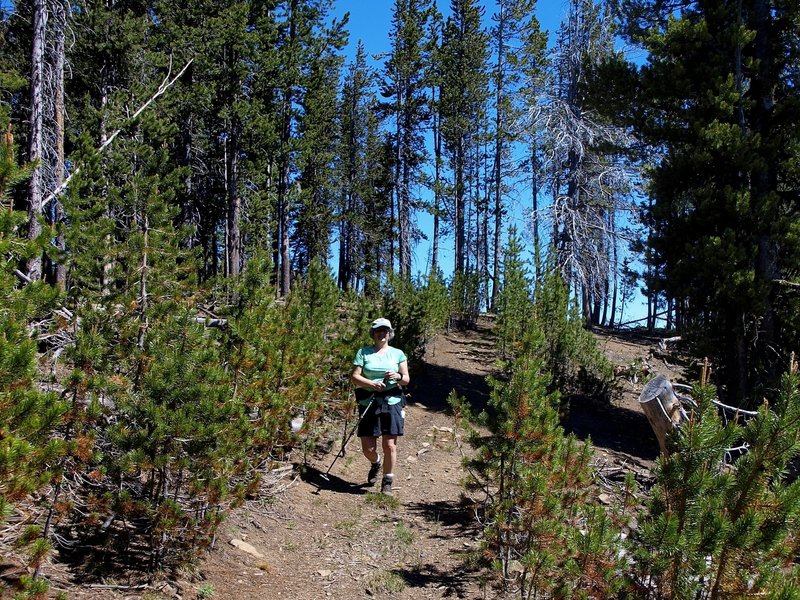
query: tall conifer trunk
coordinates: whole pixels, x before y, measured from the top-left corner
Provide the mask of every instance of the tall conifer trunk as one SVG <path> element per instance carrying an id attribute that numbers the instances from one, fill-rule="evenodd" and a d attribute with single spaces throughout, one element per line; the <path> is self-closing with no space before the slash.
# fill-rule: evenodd
<path id="1" fill-rule="evenodd" d="M 440 125 L 440 118 L 438 109 L 434 109 L 433 122 L 434 164 L 434 200 L 432 241 L 431 254 L 431 273 L 435 274 L 438 268 L 440 216 L 441 189 L 442 139 Z M 432 102 L 435 106 L 436 101 L 435 96 L 435 90 L 432 90 Z"/>
<path id="2" fill-rule="evenodd" d="M 464 156 L 463 141 L 458 142 L 458 147 L 455 152 L 454 171 L 455 169 L 455 213 L 456 221 L 455 226 L 456 230 L 455 234 L 455 272 L 464 274 L 466 265 L 465 254 L 465 202 L 464 163 L 465 163 Z"/>
<path id="3" fill-rule="evenodd" d="M 754 50 L 756 73 L 751 82 L 751 91 L 754 99 L 753 108 L 752 128 L 764 141 L 772 138 L 771 115 L 775 105 L 774 88 L 770 83 L 780 77 L 775 71 L 776 60 L 773 54 L 770 32 L 770 3 L 766 0 L 755 0 L 753 8 L 755 37 Z M 758 254 L 755 267 L 756 275 L 764 290 L 764 308 L 759 328 L 759 340 L 761 348 L 773 348 L 776 336 L 775 301 L 775 281 L 781 278 L 778 262 L 778 244 L 772 230 L 774 223 L 765 223 L 758 241 Z M 757 208 L 761 209 L 771 203 L 772 190 L 777 190 L 779 186 L 775 163 L 769 161 L 757 161 L 752 177 L 752 194 Z M 779 366 L 774 365 L 769 376 L 777 378 Z"/>
<path id="4" fill-rule="evenodd" d="M 280 142 L 280 151 L 278 167 L 277 202 L 277 233 L 276 238 L 277 248 L 278 290 L 280 295 L 284 297 L 290 292 L 291 267 L 290 262 L 290 201 L 289 197 L 291 158 L 290 150 L 292 114 L 294 97 L 294 88 L 296 82 L 288 81 L 283 92 L 283 99 L 280 114 L 281 119 Z M 297 43 L 297 0 L 290 0 L 288 10 L 289 28 L 287 44 L 292 49 Z"/>
<path id="5" fill-rule="evenodd" d="M 56 149 L 55 182 L 57 187 L 63 183 L 65 175 L 64 124 L 65 111 L 64 92 L 65 37 L 66 21 L 66 10 L 63 0 L 54 0 L 53 4 L 54 30 L 54 56 L 55 96 L 54 100 Z M 66 246 L 63 229 L 57 234 L 56 245 L 61 255 L 57 261 L 55 277 L 57 286 L 63 290 L 66 285 L 66 267 L 64 257 Z M 63 224 L 65 217 L 64 210 L 59 198 L 54 198 L 54 220 L 56 224 Z"/>
<path id="6" fill-rule="evenodd" d="M 534 262 L 534 269 L 535 279 L 537 286 L 542 276 L 542 258 L 540 234 L 539 228 L 538 199 L 539 194 L 538 175 L 538 171 L 539 167 L 537 159 L 536 137 L 532 135 L 531 140 L 530 158 L 531 162 L 531 193 L 533 228 Z"/>
<path id="7" fill-rule="evenodd" d="M 502 159 L 504 151 L 504 131 L 503 96 L 505 92 L 504 86 L 505 82 L 504 74 L 505 64 L 505 6 L 501 1 L 498 7 L 497 58 L 495 84 L 495 142 L 493 167 L 494 195 L 494 226 L 492 288 L 490 306 L 492 310 L 496 310 L 501 277 L 502 251 L 502 218 L 503 214 L 502 195 Z"/>
<path id="8" fill-rule="evenodd" d="M 241 238 L 240 231 L 241 209 L 241 199 L 238 191 L 239 153 L 239 136 L 237 124 L 232 123 L 228 133 L 226 159 L 226 174 L 227 215 L 226 224 L 227 272 L 228 276 L 236 276 L 240 273 L 241 265 Z"/>
<path id="9" fill-rule="evenodd" d="M 45 41 L 47 26 L 47 7 L 46 0 L 34 0 L 34 19 L 32 53 L 30 92 L 31 101 L 30 110 L 30 131 L 29 160 L 35 164 L 29 185 L 29 205 L 28 209 L 29 223 L 28 237 L 32 240 L 38 238 L 41 233 L 40 217 L 42 212 L 44 177 L 42 161 L 44 157 L 43 147 L 44 93 L 44 63 Z M 28 260 L 27 265 L 28 275 L 33 282 L 42 278 L 42 255 L 38 253 Z"/>

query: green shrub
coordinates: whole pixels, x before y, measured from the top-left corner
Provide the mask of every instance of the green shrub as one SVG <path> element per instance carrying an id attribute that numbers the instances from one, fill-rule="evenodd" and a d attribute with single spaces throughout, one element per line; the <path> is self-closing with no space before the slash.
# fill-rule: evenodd
<path id="1" fill-rule="evenodd" d="M 500 346 L 500 350 L 502 357 L 511 357 L 518 351 L 533 313 L 532 287 L 528 272 L 521 257 L 522 245 L 515 228 L 510 228 L 508 244 L 504 250 L 503 271 L 503 285 L 499 292 L 497 304 L 497 317 L 495 329 Z"/>
<path id="2" fill-rule="evenodd" d="M 22 582 L 25 593 L 32 597 L 47 590 L 48 584 L 39 577 L 40 566 L 51 550 L 49 542 L 42 537 L 50 533 L 42 522 L 29 527 L 29 518 L 14 518 L 25 514 L 30 514 L 34 498 L 40 495 L 47 499 L 60 479 L 60 464 L 71 448 L 61 436 L 68 420 L 69 405 L 58 394 L 41 391 L 37 363 L 37 336 L 47 332 L 30 324 L 45 321 L 58 298 L 58 292 L 40 281 L 20 287 L 14 269 L 24 255 L 33 252 L 31 244 L 17 236 L 18 227 L 25 221 L 26 215 L 3 208 L 0 212 L 0 255 L 3 259 L 0 271 L 0 524 L 4 531 L 2 542 L 9 545 L 0 554 L 10 553 L 13 547 L 22 554 L 33 574 Z M 47 514 L 46 503 L 42 510 L 37 507 L 33 512 Z"/>
<path id="3" fill-rule="evenodd" d="M 479 271 L 459 272 L 454 275 L 450 285 L 451 311 L 450 325 L 462 328 L 470 328 L 475 326 L 479 315 L 483 300 L 481 296 L 481 277 Z"/>
<path id="4" fill-rule="evenodd" d="M 563 433 L 557 412 L 558 394 L 550 390 L 550 378 L 544 356 L 546 341 L 541 331 L 534 327 L 527 332 L 526 351 L 515 359 L 507 381 L 490 380 L 492 389 L 488 411 L 475 416 L 466 403 L 453 395 L 449 401 L 469 433 L 468 440 L 475 450 L 474 457 L 464 461 L 468 474 L 466 486 L 472 494 L 479 494 L 484 534 L 478 556 L 483 566 L 493 571 L 500 586 L 522 597 L 609 597 L 621 588 L 623 582 L 617 573 L 617 530 L 600 506 L 594 505 L 590 495 L 592 448 Z M 472 427 L 473 420 L 489 431 L 488 437 Z"/>
<path id="5" fill-rule="evenodd" d="M 576 304 L 569 301 L 568 291 L 560 275 L 551 269 L 544 277 L 536 291 L 533 315 L 537 327 L 541 328 L 546 342 L 542 355 L 551 378 L 551 389 L 559 390 L 565 398 L 574 394 L 582 394 L 604 399 L 609 395 L 613 378 L 613 371 L 610 363 L 600 350 L 594 337 L 585 327 Z"/>

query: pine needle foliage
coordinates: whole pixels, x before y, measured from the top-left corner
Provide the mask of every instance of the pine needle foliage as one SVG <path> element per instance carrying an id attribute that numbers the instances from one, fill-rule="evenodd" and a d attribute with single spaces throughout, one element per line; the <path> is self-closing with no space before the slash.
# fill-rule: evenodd
<path id="1" fill-rule="evenodd" d="M 467 271 L 457 271 L 454 275 L 450 284 L 451 307 L 451 314 L 450 324 L 462 328 L 470 328 L 475 326 L 484 299 L 481 294 L 481 275 L 476 269 Z"/>
<path id="2" fill-rule="evenodd" d="M 29 177 L 30 167 L 17 164 L 13 138 L 8 123 L 8 116 L 4 106 L 0 106 L 0 130 L 5 132 L 0 143 L 0 254 L 3 262 L 0 271 L 0 530 L 0 554 L 6 556 L 16 553 L 33 573 L 20 582 L 21 593 L 31 597 L 48 592 L 48 581 L 39 577 L 39 567 L 49 554 L 52 546 L 41 537 L 41 526 L 33 525 L 26 515 L 40 512 L 32 501 L 36 495 L 45 493 L 57 475 L 58 463 L 68 450 L 67 445 L 55 433 L 63 425 L 68 407 L 56 394 L 41 391 L 37 366 L 37 336 L 44 331 L 30 323 L 44 322 L 58 299 L 58 292 L 40 281 L 21 287 L 14 269 L 22 260 L 33 252 L 33 246 L 18 234 L 27 215 L 13 209 L 13 203 L 9 198 L 12 187 Z M 9 78 L 3 77 L 0 83 L 5 90 Z"/>
<path id="3" fill-rule="evenodd" d="M 711 385 L 698 385 L 693 392 L 698 405 L 689 422 L 675 433 L 676 451 L 659 461 L 649 514 L 633 544 L 637 598 L 711 599 L 753 597 L 794 598 L 800 586 L 800 571 L 795 563 L 799 548 L 797 533 L 800 510 L 800 481 L 787 478 L 790 464 L 800 454 L 800 378 L 794 365 L 784 376 L 772 402 L 764 401 L 757 415 L 743 424 L 722 424 L 713 402 L 715 390 Z M 731 465 L 725 464 L 726 450 L 743 442 L 748 445 L 747 452 Z"/>
<path id="4" fill-rule="evenodd" d="M 559 390 L 564 398 L 587 395 L 597 398 L 605 398 L 609 395 L 613 376 L 611 364 L 600 350 L 592 333 L 585 328 L 577 302 L 570 300 L 567 288 L 562 278 L 555 269 L 549 268 L 536 289 L 534 307 L 535 319 L 545 338 L 546 350 L 543 355 L 551 378 L 551 389 Z"/>
<path id="5" fill-rule="evenodd" d="M 1 68 L 0 73 L 0 209 L 6 209 L 13 210 L 13 199 L 10 195 L 14 186 L 28 179 L 32 172 L 34 164 L 29 163 L 21 165 L 16 158 L 17 150 L 11 125 L 10 110 L 6 96 L 25 87 L 26 81 L 15 72 Z"/>
<path id="6" fill-rule="evenodd" d="M 0 208 L 13 207 L 13 199 L 10 194 L 13 188 L 30 177 L 33 164 L 19 165 L 16 159 L 14 139 L 10 125 L 0 111 Z"/>
<path id="7" fill-rule="evenodd" d="M 503 286 L 498 295 L 497 310 L 497 318 L 495 330 L 503 357 L 513 356 L 513 350 L 521 345 L 528 323 L 528 316 L 533 312 L 532 282 L 528 271 L 522 258 L 522 242 L 515 227 L 510 227 L 509 238 L 504 253 L 502 271 Z"/>
<path id="8" fill-rule="evenodd" d="M 592 448 L 589 443 L 579 443 L 573 435 L 565 435 L 558 416 L 559 393 L 553 390 L 547 359 L 548 341 L 536 319 L 526 332 L 523 349 L 513 362 L 508 380 L 490 379 L 492 390 L 488 410 L 476 416 L 465 401 L 451 395 L 451 404 L 469 433 L 468 439 L 476 454 L 464 462 L 468 472 L 466 487 L 471 494 L 480 493 L 479 510 L 484 528 L 484 538 L 478 559 L 486 567 L 491 569 L 499 586 L 524 598 L 570 598 L 609 597 L 622 587 L 623 582 L 617 571 L 618 530 L 601 506 L 594 504 L 590 494 Z M 488 437 L 472 426 L 471 421 L 488 430 Z"/>
<path id="9" fill-rule="evenodd" d="M 86 139 L 82 173 L 70 188 L 65 204 L 72 227 L 68 228 L 70 305 L 80 325 L 67 355 L 73 370 L 65 382 L 64 396 L 72 401 L 69 437 L 80 447 L 63 466 L 64 483 L 73 491 L 58 522 L 60 539 L 75 538 L 91 558 L 106 560 L 105 544 L 114 544 L 118 558 L 132 560 L 139 568 L 154 569 L 181 562 L 209 543 L 224 510 L 242 499 L 248 484 L 244 475 L 247 423 L 241 406 L 231 402 L 233 383 L 221 364 L 218 332 L 205 329 L 195 316 L 197 266 L 184 243 L 187 231 L 173 226 L 178 210 L 174 197 L 184 173 L 170 162 L 166 139 L 174 133 L 173 127 L 150 113 L 141 118 L 134 131 L 101 160 Z M 54 494 L 53 507 L 64 503 Z"/>
<path id="10" fill-rule="evenodd" d="M 139 357 L 145 364 L 135 383 L 126 389 L 115 409 L 113 424 L 103 432 L 106 445 L 102 463 L 109 481 L 123 482 L 121 491 L 96 500 L 95 510 L 112 509 L 115 520 L 142 524 L 150 551 L 150 565 L 156 567 L 180 562 L 183 555 L 195 552 L 209 543 L 224 510 L 241 502 L 247 490 L 247 440 L 249 424 L 241 404 L 232 401 L 232 383 L 221 365 L 218 342 L 186 313 L 166 320 L 149 333 L 148 348 L 158 352 Z"/>
<path id="11" fill-rule="evenodd" d="M 419 362 L 424 355 L 426 342 L 432 334 L 443 329 L 450 314 L 450 305 L 446 286 L 440 274 L 432 274 L 421 280 L 413 281 L 398 277 L 391 277 L 384 293 L 383 313 L 395 326 L 396 336 L 391 345 L 404 349 L 411 363 Z"/>
<path id="12" fill-rule="evenodd" d="M 307 449 L 311 449 L 321 434 L 318 428 L 324 416 L 327 403 L 340 398 L 345 386 L 342 373 L 345 350 L 341 348 L 343 331 L 338 312 L 339 295 L 334 281 L 322 263 L 314 262 L 307 275 L 283 301 L 275 301 L 275 291 L 269 282 L 259 278 L 261 263 L 257 260 L 249 263 L 244 274 L 245 285 L 240 289 L 240 296 L 249 300 L 250 304 L 231 326 L 231 336 L 228 341 L 230 356 L 229 370 L 234 376 L 237 393 L 249 414 L 254 458 L 257 463 L 282 458 L 284 448 L 291 447 L 297 438 L 289 429 L 291 418 L 304 414 L 304 428 L 298 433 Z"/>

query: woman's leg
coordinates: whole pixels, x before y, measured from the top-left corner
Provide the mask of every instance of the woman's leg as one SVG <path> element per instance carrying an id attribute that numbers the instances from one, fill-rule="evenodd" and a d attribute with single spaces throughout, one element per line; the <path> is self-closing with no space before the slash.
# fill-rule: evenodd
<path id="1" fill-rule="evenodd" d="M 389 475 L 393 474 L 393 468 L 396 462 L 397 449 L 396 444 L 398 436 L 396 435 L 382 435 L 382 446 L 384 455 L 383 466 L 383 471 L 384 475 Z"/>
<path id="2" fill-rule="evenodd" d="M 369 459 L 371 463 L 371 465 L 367 475 L 367 483 L 371 485 L 377 481 L 381 466 L 381 460 L 377 450 L 377 438 L 373 436 L 365 436 L 360 438 L 362 445 L 362 451 L 365 457 Z"/>
<path id="3" fill-rule="evenodd" d="M 380 459 L 377 450 L 377 437 L 371 436 L 360 437 L 363 455 L 372 463 L 375 463 Z"/>

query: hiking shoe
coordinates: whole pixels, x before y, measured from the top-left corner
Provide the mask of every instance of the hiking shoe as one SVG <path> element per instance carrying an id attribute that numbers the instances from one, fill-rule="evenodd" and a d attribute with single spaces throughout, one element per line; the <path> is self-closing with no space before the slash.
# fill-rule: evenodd
<path id="1" fill-rule="evenodd" d="M 372 485 L 376 483 L 382 464 L 382 460 L 379 458 L 378 462 L 371 464 L 367 477 L 368 484 Z"/>
<path id="2" fill-rule="evenodd" d="M 393 478 L 389 478 L 384 476 L 382 480 L 381 489 L 381 494 L 392 496 L 392 486 Z"/>

